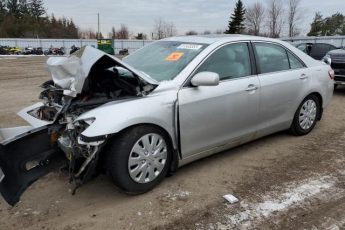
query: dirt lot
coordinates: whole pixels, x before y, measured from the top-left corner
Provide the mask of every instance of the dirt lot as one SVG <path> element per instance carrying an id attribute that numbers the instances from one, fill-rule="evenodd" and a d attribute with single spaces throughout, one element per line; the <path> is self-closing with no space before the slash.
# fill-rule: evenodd
<path id="1" fill-rule="evenodd" d="M 66 176 L 58 172 L 51 173 L 31 186 L 22 197 L 22 201 L 13 208 L 0 199 L 0 229 L 26 229 L 30 230 L 43 229 L 171 229 L 236 229 L 240 228 L 271 229 L 345 229 L 345 87 L 335 91 L 334 98 L 325 112 L 323 119 L 311 134 L 303 137 L 294 137 L 284 132 L 276 134 L 191 164 L 182 168 L 173 176 L 168 178 L 153 191 L 143 195 L 131 197 L 119 193 L 104 175 L 80 188 L 74 197 L 68 192 L 69 186 Z M 38 85 L 49 78 L 44 67 L 45 57 L 36 58 L 0 59 L 0 127 L 7 127 L 24 124 L 15 114 L 19 109 L 36 102 L 39 91 Z M 240 202 L 230 205 L 221 196 L 230 193 L 239 198 Z"/>

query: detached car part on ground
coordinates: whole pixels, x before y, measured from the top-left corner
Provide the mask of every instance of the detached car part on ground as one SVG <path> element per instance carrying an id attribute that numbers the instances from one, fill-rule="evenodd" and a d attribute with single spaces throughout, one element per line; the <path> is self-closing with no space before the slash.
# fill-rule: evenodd
<path id="1" fill-rule="evenodd" d="M 39 97 L 44 101 L 29 107 L 17 113 L 31 125 L 0 130 L 0 192 L 9 204 L 14 205 L 19 201 L 21 195 L 29 185 L 50 171 L 63 167 L 68 171 L 73 190 L 101 172 L 106 172 L 117 187 L 128 194 L 138 194 L 146 192 L 153 188 L 170 172 L 174 172 L 178 167 L 207 156 L 281 130 L 290 129 L 294 134 L 301 135 L 309 133 L 314 127 L 331 98 L 334 84 L 332 70 L 324 63 L 315 60 L 288 44 L 277 40 L 246 36 L 192 36 L 171 38 L 151 44 L 129 56 L 123 61 L 91 47 L 85 47 L 68 57 L 56 57 L 48 59 L 47 64 L 53 79 L 43 84 L 43 91 Z"/>
<path id="2" fill-rule="evenodd" d="M 339 49 L 333 50 L 327 53 L 327 54 L 323 59 L 323 61 L 330 65 L 334 71 L 335 73 L 335 84 L 336 88 L 338 85 L 345 85 L 345 49 L 343 48 L 344 49 Z"/>

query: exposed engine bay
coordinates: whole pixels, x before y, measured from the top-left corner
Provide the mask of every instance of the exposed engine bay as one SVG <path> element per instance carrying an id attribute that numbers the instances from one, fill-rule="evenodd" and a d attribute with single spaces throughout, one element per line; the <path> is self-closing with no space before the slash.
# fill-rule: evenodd
<path id="1" fill-rule="evenodd" d="M 65 168 L 68 172 L 72 188 L 73 195 L 77 188 L 89 180 L 96 174 L 101 151 L 105 145 L 109 136 L 104 136 L 91 139 L 81 135 L 92 123 L 94 119 L 82 120 L 75 120 L 82 114 L 105 104 L 118 100 L 123 100 L 135 97 L 141 97 L 151 92 L 157 86 L 149 82 L 150 78 L 130 68 L 117 59 L 91 47 L 85 47 L 68 57 L 57 57 L 48 59 L 47 64 L 53 79 L 42 84 L 43 91 L 39 96 L 43 103 L 38 106 L 24 112 L 26 119 L 35 129 L 23 127 L 24 134 L 12 129 L 0 131 L 0 169 L 4 170 L 5 177 L 0 179 L 0 191 L 9 204 L 13 205 L 18 202 L 20 196 L 30 184 L 49 171 L 46 167 L 52 162 L 50 158 L 64 154 Z M 20 148 L 21 155 L 13 150 L 13 146 L 24 145 L 24 140 L 28 142 L 47 142 L 44 147 L 28 150 L 27 155 L 35 159 L 24 159 L 23 150 Z M 16 161 L 23 161 L 14 166 L 10 165 L 16 155 Z M 25 170 L 25 175 L 19 170 Z M 12 184 L 15 179 L 18 184 Z M 31 155 L 37 152 L 36 157 Z M 18 183 L 23 180 L 26 183 Z M 31 172 L 32 176 L 28 176 Z"/>

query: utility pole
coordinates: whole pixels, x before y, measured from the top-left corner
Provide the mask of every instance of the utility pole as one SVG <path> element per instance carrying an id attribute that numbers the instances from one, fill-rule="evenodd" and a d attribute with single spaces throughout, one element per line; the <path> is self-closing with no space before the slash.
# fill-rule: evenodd
<path id="1" fill-rule="evenodd" d="M 100 31 L 100 22 L 99 13 L 97 14 L 98 18 L 98 26 L 97 39 L 99 39 Z"/>

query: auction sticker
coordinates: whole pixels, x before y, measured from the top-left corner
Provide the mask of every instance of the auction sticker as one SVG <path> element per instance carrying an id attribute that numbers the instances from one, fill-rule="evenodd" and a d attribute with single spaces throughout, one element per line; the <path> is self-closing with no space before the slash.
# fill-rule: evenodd
<path id="1" fill-rule="evenodd" d="M 198 50 L 202 48 L 202 45 L 194 44 L 181 44 L 181 45 L 176 48 L 179 49 L 185 49 L 194 50 Z"/>
<path id="2" fill-rule="evenodd" d="M 168 61 L 177 61 L 185 54 L 182 52 L 175 52 L 171 53 L 168 57 L 167 56 L 165 60 Z"/>

